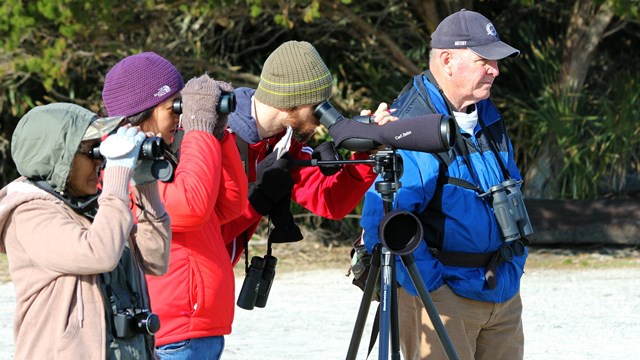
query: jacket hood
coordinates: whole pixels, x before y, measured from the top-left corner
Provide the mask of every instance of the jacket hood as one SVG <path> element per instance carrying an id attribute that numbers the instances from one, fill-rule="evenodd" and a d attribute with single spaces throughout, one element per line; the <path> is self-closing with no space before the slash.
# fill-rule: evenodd
<path id="1" fill-rule="evenodd" d="M 43 180 L 50 184 L 54 190 L 64 190 L 73 160 L 85 133 L 91 123 L 97 119 L 97 115 L 92 112 L 77 105 L 66 103 L 55 103 L 36 107 L 31 110 L 21 118 L 12 136 L 11 151 L 12 157 L 20 174 L 28 178 L 36 180 Z"/>

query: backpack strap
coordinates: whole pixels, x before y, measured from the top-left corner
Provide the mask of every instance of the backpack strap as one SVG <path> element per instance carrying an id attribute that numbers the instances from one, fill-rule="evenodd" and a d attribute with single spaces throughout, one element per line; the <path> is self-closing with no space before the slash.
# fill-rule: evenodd
<path id="1" fill-rule="evenodd" d="M 415 85 L 420 95 L 425 101 L 428 105 L 434 109 L 433 105 L 428 102 L 430 102 L 430 98 L 428 95 L 428 91 L 425 86 L 423 81 L 422 78 L 426 74 L 430 74 L 429 70 L 426 73 L 424 72 L 415 76 L 414 77 L 412 85 Z M 435 111 L 433 112 L 436 113 Z"/>
<path id="2" fill-rule="evenodd" d="M 452 160 L 448 153 L 445 152 L 441 153 L 433 154 L 439 163 L 439 170 L 438 175 L 436 192 L 442 192 L 442 189 L 445 184 L 449 184 L 471 190 L 478 192 L 479 188 L 475 185 L 470 182 L 460 178 L 452 177 L 445 175 L 449 165 L 451 164 Z"/>
<path id="3" fill-rule="evenodd" d="M 235 137 L 236 145 L 238 149 L 240 156 L 247 178 L 249 178 L 249 161 L 248 152 L 249 144 L 240 136 L 236 132 Z M 244 248 L 245 268 L 245 273 L 249 274 L 248 273 L 249 269 L 249 233 L 247 229 L 238 236 L 242 238 Z M 251 186 L 252 182 L 248 184 Z"/>
<path id="4" fill-rule="evenodd" d="M 249 165 L 248 150 L 249 146 L 248 143 L 237 134 L 235 134 L 235 137 L 236 145 L 238 149 L 245 172 L 246 175 L 249 176 Z"/>
<path id="5" fill-rule="evenodd" d="M 422 78 L 424 74 L 417 74 L 403 88 L 394 101 L 391 107 L 397 109 L 395 115 L 401 117 L 409 117 L 418 115 L 424 112 L 438 113 L 429 96 Z"/>

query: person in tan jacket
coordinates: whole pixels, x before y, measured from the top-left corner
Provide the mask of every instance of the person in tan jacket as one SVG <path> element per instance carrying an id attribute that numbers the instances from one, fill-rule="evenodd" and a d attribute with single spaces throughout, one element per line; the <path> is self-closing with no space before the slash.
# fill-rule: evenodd
<path id="1" fill-rule="evenodd" d="M 74 104 L 58 103 L 35 107 L 20 120 L 13 134 L 11 152 L 18 171 L 22 176 L 0 190 L 0 251 L 7 253 L 9 269 L 16 293 L 16 310 L 14 324 L 15 359 L 154 359 L 154 334 L 158 326 L 157 318 L 150 311 L 144 274 L 161 275 L 167 271 L 171 233 L 170 220 L 159 197 L 157 183 L 144 174 L 137 174 L 138 154 L 146 135 L 135 127 L 121 127 L 100 143 L 100 139 L 117 128 L 123 118 L 99 118 L 92 112 Z M 136 225 L 130 208 L 129 185 L 132 178 L 146 181 L 135 181 L 134 192 L 140 209 Z M 105 159 L 101 193 L 97 187 L 101 168 L 104 162 L 99 152 Z"/>

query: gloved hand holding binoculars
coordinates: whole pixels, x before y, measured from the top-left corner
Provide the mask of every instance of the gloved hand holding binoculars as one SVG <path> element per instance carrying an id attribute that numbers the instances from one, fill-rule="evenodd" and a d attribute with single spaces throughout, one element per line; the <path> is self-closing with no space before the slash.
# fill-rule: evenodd
<path id="1" fill-rule="evenodd" d="M 235 98 L 233 95 L 233 87 L 227 82 L 217 81 L 205 74 L 199 77 L 189 80 L 182 91 L 182 100 L 178 100 L 174 105 L 174 112 L 178 113 L 182 113 L 182 125 L 185 133 L 194 130 L 204 131 L 214 135 L 219 141 L 224 136 L 227 125 L 228 113 L 235 109 Z M 226 105 L 221 108 L 221 104 Z"/>

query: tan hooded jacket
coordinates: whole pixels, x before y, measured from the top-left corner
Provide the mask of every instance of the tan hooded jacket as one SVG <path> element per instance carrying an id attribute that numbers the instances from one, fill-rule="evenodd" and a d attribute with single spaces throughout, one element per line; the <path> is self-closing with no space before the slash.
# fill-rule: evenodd
<path id="1" fill-rule="evenodd" d="M 51 194 L 20 178 L 0 190 L 0 250 L 8 254 L 9 270 L 16 290 L 16 310 L 14 324 L 15 359 L 105 359 L 107 355 L 107 335 L 104 300 L 97 283 L 98 274 L 112 271 L 118 264 L 127 243 L 145 273 L 159 276 L 167 271 L 170 239 L 170 222 L 159 197 L 156 182 L 135 187 L 135 195 L 146 210 L 140 212 L 136 226 L 129 206 L 128 183 L 133 171 L 125 167 L 111 167 L 104 170 L 103 190 L 98 200 L 99 207 L 93 222 Z M 59 154 L 65 150 L 60 146 L 42 144 L 37 152 L 53 152 L 52 163 L 63 158 L 72 161 L 72 156 Z M 80 131 L 68 131 L 67 134 L 83 133 L 87 126 L 80 121 Z M 17 161 L 33 158 L 19 155 Z M 59 129 L 53 136 L 65 132 Z M 68 149 L 78 146 L 79 141 Z M 15 160 L 17 152 L 12 150 Z"/>

